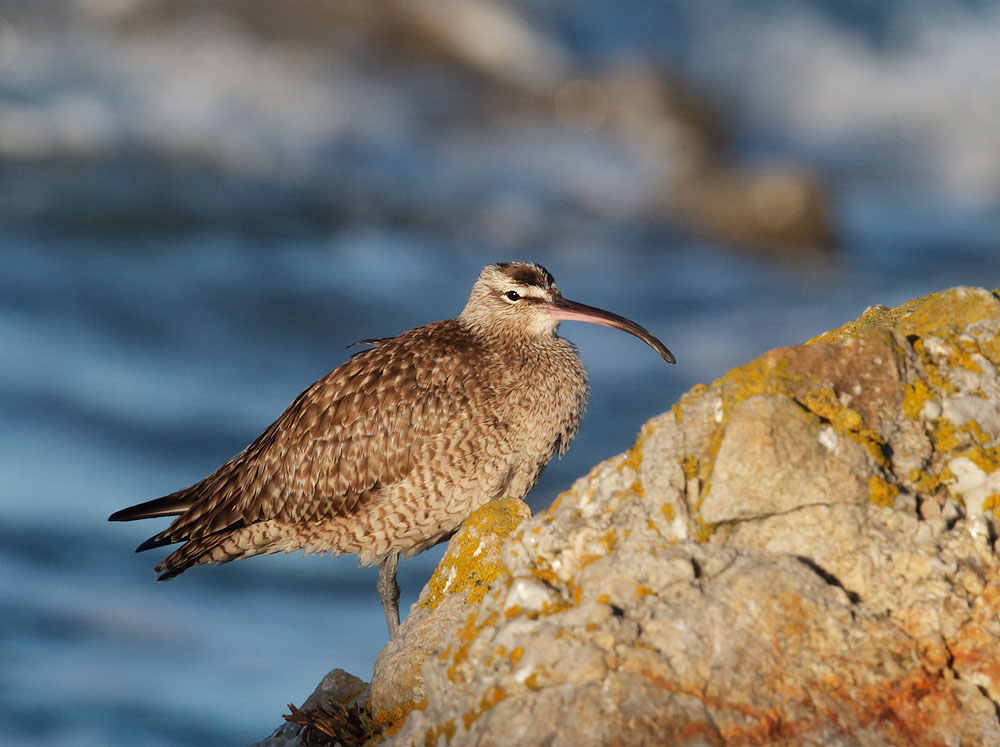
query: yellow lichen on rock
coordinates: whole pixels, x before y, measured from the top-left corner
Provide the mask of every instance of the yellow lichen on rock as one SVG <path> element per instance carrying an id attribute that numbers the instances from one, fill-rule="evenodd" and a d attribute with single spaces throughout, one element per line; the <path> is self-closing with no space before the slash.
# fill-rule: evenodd
<path id="1" fill-rule="evenodd" d="M 924 381 L 919 378 L 907 385 L 904 394 L 904 398 L 902 404 L 903 413 L 909 418 L 914 420 L 919 418 L 924 407 L 928 400 L 931 399 L 931 392 Z"/>
<path id="2" fill-rule="evenodd" d="M 994 493 L 986 497 L 983 502 L 982 506 L 983 512 L 992 511 L 995 515 L 1000 516 L 1000 494 Z"/>
<path id="3" fill-rule="evenodd" d="M 410 700 L 399 703 L 391 709 L 382 710 L 376 713 L 372 717 L 376 724 L 383 728 L 383 733 L 390 736 L 396 732 L 409 714 L 414 710 L 424 710 L 427 706 L 427 699 L 425 697 L 418 701 Z"/>
<path id="4" fill-rule="evenodd" d="M 432 609 L 438 605 L 445 594 L 466 593 L 466 603 L 479 604 L 492 582 L 504 572 L 504 566 L 496 554 L 482 552 L 482 543 L 484 539 L 497 544 L 516 529 L 522 520 L 530 516 L 530 511 L 522 501 L 510 499 L 501 499 L 486 504 L 471 515 L 456 536 L 457 548 L 452 545 L 428 582 L 427 592 L 419 602 L 421 607 Z"/>
<path id="5" fill-rule="evenodd" d="M 425 734 L 424 743 L 425 747 L 430 747 L 439 743 L 441 736 L 444 736 L 446 743 L 450 742 L 456 731 L 457 727 L 453 719 L 450 719 L 441 724 L 436 724 L 429 728 Z"/>
<path id="6" fill-rule="evenodd" d="M 486 627 L 495 623 L 500 618 L 494 611 L 481 620 L 476 612 L 472 612 L 466 617 L 462 627 L 457 630 L 456 634 L 457 644 L 451 657 L 447 673 L 448 678 L 453 681 L 458 681 L 458 668 L 467 658 L 472 644 L 481 630 Z"/>
<path id="7" fill-rule="evenodd" d="M 1000 744 L 994 702 L 1000 702 L 1000 557 L 992 540 L 1000 523 L 1000 376 L 989 361 L 1000 360 L 1000 302 L 995 292 L 958 288 L 891 308 L 870 307 L 860 318 L 797 346 L 775 350 L 683 395 L 676 406 L 642 430 L 631 450 L 596 467 L 505 545 L 499 572 L 476 614 L 455 618 L 424 666 L 432 706 L 412 714 L 395 744 L 445 739 L 460 743 L 533 743 L 553 733 L 606 744 L 635 726 L 639 740 L 679 743 L 692 734 L 722 735 L 732 743 L 825 742 L 831 733 L 890 744 L 942 743 L 958 732 L 971 744 Z M 435 575 L 434 592 L 450 601 L 462 564 Z M 455 543 L 457 556 L 475 555 L 476 544 Z M 572 726 L 595 709 L 597 717 L 575 733 Z M 802 692 L 823 692 L 823 703 L 800 697 Z"/>
<path id="8" fill-rule="evenodd" d="M 899 492 L 898 487 L 886 481 L 880 477 L 874 475 L 869 478 L 869 487 L 870 501 L 876 505 L 890 508 L 894 507 L 895 499 Z"/>
<path id="9" fill-rule="evenodd" d="M 862 336 L 869 331 L 889 329 L 898 325 L 899 321 L 909 315 L 925 299 L 914 299 L 901 306 L 895 307 L 887 307 L 879 305 L 868 307 L 859 318 L 848 322 L 838 328 L 830 330 L 808 340 L 805 344 L 826 343 L 836 343 Z"/>
<path id="10" fill-rule="evenodd" d="M 843 342 L 848 339 L 863 337 L 872 330 L 898 329 L 903 335 L 915 334 L 919 336 L 929 335 L 944 330 L 955 330 L 997 315 L 1000 311 L 1000 304 L 995 293 L 976 288 L 954 288 L 911 300 L 897 307 L 873 306 L 866 309 L 859 318 L 848 322 L 840 327 L 823 333 L 809 340 L 806 344 Z"/>
<path id="11" fill-rule="evenodd" d="M 863 424 L 863 419 L 858 412 L 840 403 L 836 393 L 831 387 L 812 388 L 799 397 L 799 402 L 812 412 L 831 424 L 840 433 L 861 431 Z"/>
<path id="12" fill-rule="evenodd" d="M 685 456 L 681 464 L 682 469 L 685 479 L 689 480 L 698 476 L 699 472 L 699 466 L 698 459 L 693 455 L 690 454 Z"/>
<path id="13" fill-rule="evenodd" d="M 923 336 L 939 333 L 952 334 L 956 331 L 1000 314 L 1000 301 L 995 293 L 978 288 L 959 287 L 953 288 L 916 299 L 898 308 L 906 309 L 906 313 L 901 315 L 896 326 L 903 335 L 916 334 Z"/>
<path id="14" fill-rule="evenodd" d="M 991 448 L 985 448 L 978 445 L 961 451 L 955 455 L 959 457 L 966 457 L 976 465 L 981 470 L 986 474 L 991 474 L 1000 468 L 1000 447 L 995 446 Z"/>
<path id="15" fill-rule="evenodd" d="M 910 471 L 908 477 L 909 481 L 921 492 L 929 495 L 934 493 L 940 484 L 940 476 L 928 473 L 921 469 L 915 468 Z"/>
<path id="16" fill-rule="evenodd" d="M 477 707 L 463 714 L 463 725 L 467 731 L 476 720 L 506 697 L 506 693 L 501 687 L 492 686 L 486 690 Z"/>
<path id="17" fill-rule="evenodd" d="M 915 353 L 921 357 L 923 365 L 923 375 L 932 389 L 939 393 L 950 394 L 956 392 L 956 387 L 939 365 L 936 358 L 927 349 L 927 345 L 923 339 L 915 339 L 912 343 L 912 347 Z"/>
<path id="18" fill-rule="evenodd" d="M 708 542 L 716 531 L 716 525 L 708 523 L 701 516 L 695 515 L 696 529 L 694 537 L 698 542 Z"/>
<path id="19" fill-rule="evenodd" d="M 812 388 L 800 396 L 798 402 L 826 422 L 837 432 L 863 445 L 878 465 L 888 469 L 889 463 L 885 453 L 885 440 L 874 430 L 865 428 L 862 416 L 855 410 L 840 403 L 836 393 L 831 387 Z"/>
<path id="20" fill-rule="evenodd" d="M 646 428 L 644 427 L 639 433 L 635 442 L 618 465 L 618 469 L 631 469 L 637 472 L 642 462 L 643 446 L 646 439 Z"/>
<path id="21" fill-rule="evenodd" d="M 934 449 L 939 452 L 952 452 L 960 446 L 960 442 L 954 426 L 950 420 L 944 418 L 935 420 L 932 431 Z"/>

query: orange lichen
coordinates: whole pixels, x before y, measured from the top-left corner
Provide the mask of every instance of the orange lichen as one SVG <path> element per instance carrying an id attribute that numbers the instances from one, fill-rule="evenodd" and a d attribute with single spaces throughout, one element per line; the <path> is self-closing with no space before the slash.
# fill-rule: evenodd
<path id="1" fill-rule="evenodd" d="M 854 410 L 841 404 L 835 391 L 830 387 L 810 389 L 799 397 L 799 402 L 812 412 L 827 421 L 839 432 L 852 431 L 856 432 L 862 429 L 863 423 L 861 415 Z"/>
<path id="2" fill-rule="evenodd" d="M 700 516 L 696 515 L 694 518 L 697 526 L 694 537 L 698 542 L 707 543 L 715 533 L 717 525 L 708 523 Z"/>
<path id="3" fill-rule="evenodd" d="M 961 337 L 956 339 L 957 349 L 954 355 L 948 357 L 952 366 L 964 368 L 975 373 L 981 373 L 982 369 L 980 365 L 972 359 L 972 355 L 979 355 L 979 347 L 973 339 Z"/>
<path id="4" fill-rule="evenodd" d="M 828 423 L 835 431 L 860 444 L 866 449 L 879 466 L 889 469 L 889 461 L 886 455 L 886 442 L 876 431 L 862 427 L 864 423 L 860 413 L 840 403 L 839 399 L 832 387 L 815 387 L 800 395 L 797 402 Z"/>
<path id="5" fill-rule="evenodd" d="M 600 543 L 606 554 L 610 554 L 614 550 L 617 545 L 618 540 L 615 534 L 615 530 L 612 528 L 601 538 Z"/>
<path id="6" fill-rule="evenodd" d="M 956 288 L 922 297 L 909 302 L 900 308 L 905 309 L 909 312 L 899 319 L 898 330 L 904 334 L 916 333 L 924 335 L 953 333 L 972 324 L 987 319 L 1000 313 L 1000 303 L 995 294 L 985 291 L 960 289 Z"/>
<path id="7" fill-rule="evenodd" d="M 692 479 L 698 476 L 699 472 L 699 464 L 697 459 L 694 455 L 690 455 L 685 456 L 681 463 L 682 470 L 685 477 L 688 480 Z"/>
<path id="8" fill-rule="evenodd" d="M 433 745 L 437 745 L 442 735 L 445 737 L 446 744 L 450 742 L 454 736 L 457 729 L 454 719 L 449 719 L 442 724 L 433 726 L 425 732 L 424 741 L 425 747 L 429 747 Z"/>
<path id="9" fill-rule="evenodd" d="M 984 432 L 975 420 L 970 420 L 956 428 L 948 418 L 941 418 L 935 421 L 932 432 L 935 450 L 939 452 L 950 453 L 957 457 L 965 456 L 988 475 L 1000 468 L 1000 454 L 997 446 L 983 446 L 992 438 Z"/>
<path id="10" fill-rule="evenodd" d="M 899 492 L 899 488 L 877 476 L 873 475 L 869 480 L 869 499 L 873 504 L 889 508 L 893 508 L 895 499 Z"/>
<path id="11" fill-rule="evenodd" d="M 930 494 L 934 492 L 940 484 L 940 479 L 937 475 L 930 474 L 918 468 L 915 468 L 909 471 L 908 479 L 920 492 Z"/>
<path id="12" fill-rule="evenodd" d="M 473 612 L 466 619 L 465 623 L 457 632 L 456 636 L 458 643 L 453 656 L 451 665 L 446 672 L 450 681 L 458 682 L 458 666 L 467 658 L 470 647 L 481 629 L 492 623 L 496 618 L 495 613 L 491 615 L 477 627 L 477 613 Z"/>
<path id="13" fill-rule="evenodd" d="M 985 473 L 990 474 L 1000 469 L 1000 449 L 997 447 L 987 448 L 977 445 L 970 448 L 960 451 L 956 456 L 966 457 L 971 461 Z"/>
<path id="14" fill-rule="evenodd" d="M 522 608 L 518 605 L 515 604 L 505 609 L 503 613 L 506 619 L 511 619 L 518 616 L 522 614 L 523 612 Z"/>
<path id="15" fill-rule="evenodd" d="M 990 511 L 999 516 L 1000 516 L 1000 494 L 995 493 L 986 497 L 983 502 L 982 506 L 983 512 Z"/>
<path id="16" fill-rule="evenodd" d="M 506 692 L 501 688 L 497 686 L 490 686 L 483 695 L 478 706 L 463 715 L 463 724 L 466 730 L 470 729 L 473 723 L 485 713 L 506 697 Z"/>
<path id="17" fill-rule="evenodd" d="M 547 584 L 554 587 L 558 586 L 560 582 L 559 576 L 551 568 L 535 566 L 531 571 L 532 575 Z"/>
<path id="18" fill-rule="evenodd" d="M 935 361 L 935 358 L 928 352 L 922 339 L 916 339 L 912 344 L 913 350 L 921 357 L 923 364 L 922 371 L 924 376 L 933 389 L 945 393 L 952 393 L 956 391 L 955 385 L 941 372 Z"/>
<path id="19" fill-rule="evenodd" d="M 905 416 L 911 419 L 918 419 L 923 408 L 926 403 L 931 397 L 931 392 L 924 381 L 920 379 L 917 379 L 906 386 L 902 403 L 902 409 Z"/>
<path id="20" fill-rule="evenodd" d="M 632 447 L 627 451 L 624 458 L 618 466 L 618 470 L 628 468 L 634 471 L 638 471 L 643 459 L 643 449 L 646 438 L 646 428 L 643 428 L 638 435 L 636 440 Z"/>
<path id="21" fill-rule="evenodd" d="M 901 306 L 896 307 L 874 306 L 868 307 L 859 318 L 848 322 L 840 327 L 823 333 L 809 340 L 805 344 L 828 343 L 838 343 L 854 338 L 859 338 L 869 331 L 889 329 L 897 326 L 901 319 L 910 314 L 922 299 L 915 299 Z"/>
<path id="22" fill-rule="evenodd" d="M 859 318 L 811 339 L 806 344 L 843 342 L 849 339 L 863 337 L 867 332 L 895 328 L 904 335 L 927 335 L 962 328 L 997 314 L 1000 303 L 994 293 L 974 291 L 970 292 L 960 289 L 948 290 L 911 300 L 897 307 L 874 306 L 867 308 Z"/>
<path id="23" fill-rule="evenodd" d="M 708 448 L 708 458 L 682 465 L 688 480 L 699 477 L 702 483 L 699 496 L 706 496 L 711 490 L 711 477 L 715 459 L 721 446 L 732 410 L 744 401 L 756 395 L 776 396 L 789 394 L 792 382 L 800 380 L 801 376 L 790 372 L 790 359 L 786 356 L 780 356 L 776 353 L 769 353 L 729 372 L 715 381 L 710 388 L 718 394 L 717 426 L 713 430 Z M 696 463 L 698 468 L 697 474 L 687 474 Z M 681 399 L 695 396 L 694 389 Z M 697 396 L 709 392 L 708 388 L 698 391 Z M 700 505 L 700 498 L 692 507 L 697 510 Z"/>
<path id="24" fill-rule="evenodd" d="M 973 420 L 968 420 L 958 428 L 959 432 L 971 435 L 974 440 L 980 443 L 985 443 L 991 440 L 991 436 L 983 431 L 977 421 Z M 984 407 L 988 404 L 984 401 Z"/>
<path id="25" fill-rule="evenodd" d="M 954 450 L 959 447 L 960 442 L 956 434 L 956 430 L 951 421 L 946 418 L 942 418 L 935 421 L 932 430 L 932 435 L 935 450 L 941 452 L 949 452 Z"/>
<path id="26" fill-rule="evenodd" d="M 373 715 L 373 721 L 382 728 L 382 734 L 393 735 L 400 729 L 411 712 L 415 710 L 423 710 L 427 708 L 428 702 L 426 696 L 418 701 L 409 700 L 397 704 L 391 709 L 382 710 Z"/>
<path id="27" fill-rule="evenodd" d="M 671 411 L 674 417 L 676 423 L 679 424 L 683 422 L 684 417 L 682 408 L 678 402 L 671 406 Z"/>

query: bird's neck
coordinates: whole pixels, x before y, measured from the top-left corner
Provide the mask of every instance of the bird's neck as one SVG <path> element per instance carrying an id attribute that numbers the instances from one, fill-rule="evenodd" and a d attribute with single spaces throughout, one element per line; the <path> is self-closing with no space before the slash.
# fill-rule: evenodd
<path id="1" fill-rule="evenodd" d="M 471 336 L 487 349 L 497 351 L 509 351 L 514 354 L 522 353 L 534 354 L 559 345 L 561 340 L 556 334 L 559 325 L 543 330 L 541 334 L 527 330 L 520 326 L 512 328 L 492 320 L 488 322 L 463 315 L 456 320 Z"/>

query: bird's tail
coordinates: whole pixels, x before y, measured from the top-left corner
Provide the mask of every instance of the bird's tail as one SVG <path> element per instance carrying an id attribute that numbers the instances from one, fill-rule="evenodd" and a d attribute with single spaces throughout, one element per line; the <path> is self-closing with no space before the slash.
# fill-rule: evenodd
<path id="1" fill-rule="evenodd" d="M 166 496 L 148 501 L 125 508 L 114 513 L 109 517 L 108 521 L 131 521 L 141 519 L 180 515 L 186 511 L 192 504 L 191 490 L 186 489 Z"/>
<path id="2" fill-rule="evenodd" d="M 159 574 L 157 581 L 166 581 L 180 574 L 189 568 L 198 565 L 215 562 L 225 562 L 240 556 L 230 558 L 224 556 L 216 558 L 213 551 L 229 538 L 227 533 L 219 533 L 188 541 L 158 564 L 155 569 Z"/>
<path id="3" fill-rule="evenodd" d="M 141 519 L 183 515 L 195 501 L 196 493 L 192 487 L 120 510 L 114 513 L 109 517 L 109 521 L 131 521 Z M 136 548 L 136 552 L 140 552 L 150 549 L 174 543 L 184 538 L 172 538 L 168 529 L 148 539 Z"/>

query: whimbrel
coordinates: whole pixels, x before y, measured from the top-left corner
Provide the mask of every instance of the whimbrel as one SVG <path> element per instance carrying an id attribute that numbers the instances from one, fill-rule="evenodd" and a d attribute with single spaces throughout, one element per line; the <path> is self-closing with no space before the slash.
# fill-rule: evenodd
<path id="1" fill-rule="evenodd" d="M 624 330 L 650 344 L 668 363 L 676 362 L 669 350 L 646 329 L 616 314 L 564 299 L 549 271 L 534 263 L 511 262 L 486 266 L 475 283 L 463 312 L 455 319 L 428 324 L 392 338 L 365 340 L 372 345 L 308 387 L 255 441 L 200 482 L 177 492 L 113 513 L 111 522 L 176 515 L 171 525 L 138 546 L 137 552 L 176 543 L 185 543 L 156 566 L 160 581 L 170 579 L 192 566 L 229 561 L 261 554 L 290 551 L 356 553 L 362 565 L 379 564 L 378 588 L 391 638 L 399 625 L 397 571 L 399 555 L 410 557 L 449 537 L 469 514 L 488 501 L 504 497 L 525 498 L 554 454 L 564 454 L 578 429 L 588 393 L 586 373 L 573 344 L 555 334 L 561 320 L 592 322 Z"/>

